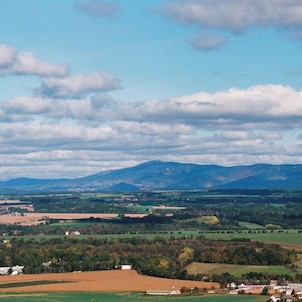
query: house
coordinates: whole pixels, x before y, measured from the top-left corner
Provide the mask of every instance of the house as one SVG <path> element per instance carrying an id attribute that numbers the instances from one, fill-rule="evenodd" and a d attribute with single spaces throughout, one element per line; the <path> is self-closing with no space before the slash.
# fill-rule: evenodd
<path id="1" fill-rule="evenodd" d="M 281 296 L 279 295 L 272 295 L 269 300 L 269 301 L 274 302 L 280 302 Z"/>
<path id="2" fill-rule="evenodd" d="M 132 269 L 132 265 L 121 265 L 121 270 L 131 270 Z"/>
<path id="3" fill-rule="evenodd" d="M 66 236 L 73 235 L 80 235 L 80 232 L 78 231 L 70 231 L 72 232 L 66 231 L 65 234 Z"/>
<path id="4" fill-rule="evenodd" d="M 274 285 L 246 285 L 242 283 L 242 284 L 238 286 L 238 291 L 241 292 L 249 294 L 249 293 L 254 294 L 261 294 L 264 289 L 267 288 L 269 292 L 273 292 L 274 290 Z"/>
<path id="5" fill-rule="evenodd" d="M 17 265 L 12 267 L 12 271 L 11 275 L 18 275 L 23 273 L 24 266 L 21 266 Z"/>
<path id="6" fill-rule="evenodd" d="M 290 295 L 284 295 L 282 296 L 281 297 L 280 302 L 289 302 L 298 301 L 298 299 Z"/>
<path id="7" fill-rule="evenodd" d="M 269 301 L 274 302 L 292 302 L 297 301 L 299 300 L 291 295 L 274 295 L 270 297 Z"/>

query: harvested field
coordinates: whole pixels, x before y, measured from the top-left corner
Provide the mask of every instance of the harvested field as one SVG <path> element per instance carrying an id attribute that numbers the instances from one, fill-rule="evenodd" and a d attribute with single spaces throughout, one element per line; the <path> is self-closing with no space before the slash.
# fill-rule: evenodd
<path id="1" fill-rule="evenodd" d="M 8 224 L 31 225 L 35 225 L 43 223 L 49 219 L 64 220 L 73 220 L 94 218 L 109 219 L 117 218 L 119 214 L 115 213 L 25 213 L 21 215 L 20 213 L 10 214 L 0 215 L 0 224 Z M 147 216 L 147 214 L 127 213 L 129 214 L 125 214 L 125 217 L 136 218 L 141 218 Z"/>
<path id="2" fill-rule="evenodd" d="M 32 225 L 36 225 L 45 221 L 49 219 L 68 220 L 84 219 L 88 219 L 91 217 L 95 218 L 110 219 L 118 217 L 118 214 L 96 213 L 24 213 L 23 215 L 19 214 L 12 214 L 0 215 L 0 224 L 9 224 Z"/>
<path id="3" fill-rule="evenodd" d="M 12 276 L 0 276 L 1 285 L 0 292 L 70 292 L 139 292 L 143 292 L 149 289 L 153 290 L 160 289 L 162 290 L 175 288 L 179 289 L 183 287 L 217 288 L 221 287 L 218 283 L 182 280 L 159 278 L 139 275 L 136 271 L 132 270 L 129 271 L 115 270 L 113 271 L 103 271 L 85 272 L 71 273 L 49 274 L 24 275 Z M 20 287 L 15 285 L 20 281 Z M 32 284 L 36 282 L 36 286 Z M 9 287 L 11 283 L 13 287 Z"/>

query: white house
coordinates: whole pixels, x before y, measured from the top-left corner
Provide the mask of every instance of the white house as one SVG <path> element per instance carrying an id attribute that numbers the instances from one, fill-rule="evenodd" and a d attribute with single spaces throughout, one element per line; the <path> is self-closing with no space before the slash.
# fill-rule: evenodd
<path id="1" fill-rule="evenodd" d="M 132 269 L 132 265 L 121 265 L 121 269 L 124 270 L 131 270 Z"/>
<path id="2" fill-rule="evenodd" d="M 18 275 L 23 273 L 24 266 L 21 266 L 17 265 L 12 267 L 12 271 L 11 275 Z"/>

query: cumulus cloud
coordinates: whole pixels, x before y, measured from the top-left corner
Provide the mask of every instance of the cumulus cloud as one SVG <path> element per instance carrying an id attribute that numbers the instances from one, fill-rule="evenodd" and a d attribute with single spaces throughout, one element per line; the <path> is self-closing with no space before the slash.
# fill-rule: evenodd
<path id="1" fill-rule="evenodd" d="M 184 25 L 193 25 L 198 26 L 201 30 L 220 31 L 230 32 L 234 34 L 240 34 L 253 27 L 264 28 L 275 28 L 284 30 L 292 34 L 294 33 L 297 37 L 301 36 L 302 28 L 302 2 L 299 0 L 252 0 L 229 0 L 225 1 L 221 0 L 176 0 L 172 1 L 166 1 L 162 12 L 167 16 Z M 220 44 L 217 39 L 217 46 Z M 202 46 L 198 48 L 204 49 Z M 196 41 L 200 41 L 198 38 Z"/>
<path id="2" fill-rule="evenodd" d="M 16 56 L 16 50 L 13 48 L 6 45 L 1 45 L 0 43 L 0 68 L 5 68 L 8 66 L 12 65 L 14 60 Z"/>
<path id="3" fill-rule="evenodd" d="M 54 176 L 66 171 L 65 176 L 78 175 L 86 163 L 92 173 L 108 168 L 107 159 L 116 168 L 155 158 L 185 162 L 212 163 L 224 165 L 249 164 L 260 162 L 277 163 L 301 163 L 302 153 L 301 143 L 296 139 L 302 126 L 302 92 L 291 87 L 279 85 L 259 85 L 243 89 L 234 88 L 214 93 L 203 92 L 162 100 L 129 103 L 117 102 L 105 94 L 75 99 L 64 98 L 56 99 L 44 97 L 19 97 L 8 100 L 0 104 L 0 151 L 1 157 L 0 170 L 11 174 L 17 161 L 19 167 L 24 162 L 24 170 L 33 173 L 32 166 L 39 165 L 39 171 L 44 171 L 50 163 L 53 170 L 47 172 Z M 114 154 L 118 159 L 114 162 Z"/>
<path id="4" fill-rule="evenodd" d="M 94 18 L 110 17 L 111 16 L 115 15 L 120 9 L 119 5 L 117 3 L 113 3 L 105 0 L 90 0 L 88 1 L 80 1 L 76 2 L 76 6 L 79 10 L 88 15 Z"/>
<path id="5" fill-rule="evenodd" d="M 270 129 L 281 130 L 298 128 L 302 126 L 302 91 L 293 89 L 292 87 L 279 85 L 257 85 L 244 89 L 232 88 L 228 90 L 214 93 L 201 92 L 191 95 L 187 95 L 164 100 L 155 100 L 147 102 L 134 102 L 128 103 L 116 101 L 106 94 L 80 98 L 63 98 L 69 96 L 77 96 L 81 94 L 88 93 L 96 89 L 104 89 L 104 82 L 89 81 L 90 76 L 80 78 L 79 82 L 72 77 L 53 80 L 57 85 L 55 92 L 48 94 L 56 98 L 60 96 L 60 100 L 47 97 L 19 97 L 4 102 L 0 107 L 0 112 L 3 116 L 10 115 L 12 119 L 16 115 L 34 115 L 45 118 L 78 120 L 80 122 L 84 120 L 95 124 L 101 120 L 112 123 L 121 122 L 130 123 L 133 130 L 140 126 L 145 129 L 144 123 L 151 125 L 182 125 L 198 129 L 207 129 L 211 131 L 217 128 L 228 130 L 235 130 L 262 129 L 266 130 Z"/>
<path id="6" fill-rule="evenodd" d="M 53 101 L 49 99 L 45 99 L 28 97 L 17 97 L 7 101 L 3 106 L 3 110 L 5 110 L 6 114 L 11 115 L 17 115 L 15 114 L 24 115 L 29 115 L 33 114 L 38 115 L 44 114 L 48 112 L 52 109 L 54 105 Z"/>
<path id="7" fill-rule="evenodd" d="M 81 96 L 87 94 L 100 92 L 104 92 L 120 88 L 120 81 L 113 75 L 102 72 L 100 72 L 87 75 L 77 75 L 68 77 L 60 78 L 49 77 L 44 79 L 40 91 L 41 95 L 57 98 L 56 97 L 62 98 L 67 97 L 74 97 Z"/>
<path id="8" fill-rule="evenodd" d="M 0 76 L 13 75 L 35 75 L 44 77 L 47 76 L 65 76 L 69 71 L 69 67 L 65 64 L 55 64 L 45 61 L 41 60 L 37 58 L 30 52 L 17 51 L 15 48 L 6 45 L 0 44 Z"/>
<path id="9" fill-rule="evenodd" d="M 228 129 L 236 127 L 242 127 L 259 129 L 280 128 L 293 128 L 301 126 L 302 108 L 302 91 L 298 91 L 288 86 L 276 85 L 258 85 L 243 89 L 234 88 L 227 90 L 211 94 L 202 92 L 191 95 L 174 98 L 163 101 L 155 101 L 147 103 L 138 103 L 126 105 L 123 111 L 126 118 L 143 121 L 142 120 L 180 122 L 198 127 L 213 129 L 219 126 Z"/>

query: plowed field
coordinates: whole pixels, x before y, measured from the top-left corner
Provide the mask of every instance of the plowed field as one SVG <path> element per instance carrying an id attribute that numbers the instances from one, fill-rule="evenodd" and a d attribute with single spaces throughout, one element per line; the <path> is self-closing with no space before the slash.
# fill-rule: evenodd
<path id="1" fill-rule="evenodd" d="M 133 270 L 126 271 L 116 270 L 114 271 L 103 271 L 85 272 L 71 273 L 23 275 L 15 276 L 0 276 L 0 292 L 65 292 L 127 292 L 132 291 L 139 292 L 143 292 L 147 290 L 179 289 L 183 287 L 218 288 L 221 286 L 217 283 L 182 280 L 158 278 L 156 277 L 142 276 Z"/>

